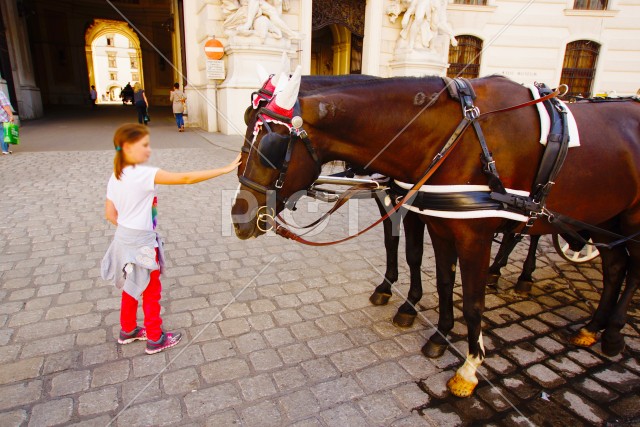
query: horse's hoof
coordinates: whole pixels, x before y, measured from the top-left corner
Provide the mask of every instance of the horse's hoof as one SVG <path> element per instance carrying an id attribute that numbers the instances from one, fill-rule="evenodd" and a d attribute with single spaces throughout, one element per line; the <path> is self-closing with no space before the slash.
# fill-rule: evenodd
<path id="1" fill-rule="evenodd" d="M 461 376 L 457 372 L 453 377 L 449 379 L 447 383 L 447 387 L 453 395 L 464 398 L 471 396 L 477 384 L 466 380 Z"/>
<path id="2" fill-rule="evenodd" d="M 447 348 L 447 344 L 442 344 L 434 343 L 430 340 L 422 347 L 421 351 L 423 355 L 429 358 L 438 358 L 442 356 Z"/>
<path id="3" fill-rule="evenodd" d="M 374 292 L 370 297 L 369 299 L 372 304 L 376 306 L 386 305 L 390 299 L 392 295 L 387 293 L 384 293 Z"/>
<path id="4" fill-rule="evenodd" d="M 574 345 L 582 347 L 590 347 L 594 345 L 597 341 L 597 333 L 591 332 L 584 328 L 581 328 L 580 330 L 569 338 L 569 342 Z"/>
<path id="5" fill-rule="evenodd" d="M 514 289 L 517 293 L 525 295 L 528 295 L 532 289 L 533 283 L 532 281 L 522 280 L 518 280 Z"/>
<path id="6" fill-rule="evenodd" d="M 488 276 L 487 281 L 487 285 L 496 285 L 498 281 L 501 276 L 502 275 L 498 274 L 489 273 Z"/>
<path id="7" fill-rule="evenodd" d="M 418 314 L 413 314 L 407 313 L 397 312 L 392 321 L 392 322 L 395 326 L 402 327 L 408 327 L 412 326 L 417 315 Z"/>
<path id="8" fill-rule="evenodd" d="M 608 357 L 612 357 L 616 356 L 622 352 L 625 346 L 624 338 L 618 339 L 620 340 L 610 341 L 606 339 L 606 335 L 603 334 L 602 338 L 601 343 L 602 352 Z"/>

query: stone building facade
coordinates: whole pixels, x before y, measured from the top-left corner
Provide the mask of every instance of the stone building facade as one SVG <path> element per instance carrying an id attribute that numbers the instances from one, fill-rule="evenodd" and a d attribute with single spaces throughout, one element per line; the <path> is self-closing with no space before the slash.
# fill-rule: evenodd
<path id="1" fill-rule="evenodd" d="M 269 72 L 275 71 L 285 51 L 293 68 L 300 64 L 305 74 L 336 74 L 359 73 L 385 77 L 428 74 L 473 77 L 501 73 L 521 83 L 544 82 L 551 86 L 568 83 L 571 95 L 633 95 L 640 89 L 640 5 L 637 0 L 547 0 L 541 1 L 485 0 L 281 0 L 114 0 L 108 3 L 96 0 L 22 0 L 0 0 L 6 50 L 1 56 L 0 70 L 23 118 L 41 117 L 44 105 L 88 104 L 86 93 L 93 82 L 87 54 L 88 32 L 101 20 L 121 21 L 140 42 L 141 81 L 153 105 L 168 105 L 168 94 L 175 81 L 185 84 L 189 105 L 188 125 L 229 134 L 243 133 L 242 115 L 252 92 L 260 83 L 255 67 L 259 63 Z M 213 37 L 224 44 L 224 78 L 211 78 L 203 45 Z"/>

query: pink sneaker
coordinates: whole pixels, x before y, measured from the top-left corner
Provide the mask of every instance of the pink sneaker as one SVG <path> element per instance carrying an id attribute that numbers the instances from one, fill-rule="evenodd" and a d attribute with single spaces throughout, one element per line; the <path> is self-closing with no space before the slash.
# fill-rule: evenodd
<path id="1" fill-rule="evenodd" d="M 177 345 L 180 341 L 183 335 L 180 333 L 163 332 L 163 333 L 159 340 L 155 341 L 147 340 L 145 352 L 148 354 L 154 354 Z"/>
<path id="2" fill-rule="evenodd" d="M 124 345 L 132 342 L 138 340 L 147 340 L 146 332 L 145 328 L 141 327 L 136 327 L 132 332 L 126 333 L 121 329 L 118 340 L 118 343 Z"/>

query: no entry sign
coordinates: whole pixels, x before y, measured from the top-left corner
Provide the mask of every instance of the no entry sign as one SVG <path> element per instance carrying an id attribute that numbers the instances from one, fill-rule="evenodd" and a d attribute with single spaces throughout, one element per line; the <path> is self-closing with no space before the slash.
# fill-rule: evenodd
<path id="1" fill-rule="evenodd" d="M 224 53 L 224 49 L 222 43 L 216 39 L 210 39 L 205 43 L 204 50 L 207 58 L 215 60 L 221 59 Z"/>

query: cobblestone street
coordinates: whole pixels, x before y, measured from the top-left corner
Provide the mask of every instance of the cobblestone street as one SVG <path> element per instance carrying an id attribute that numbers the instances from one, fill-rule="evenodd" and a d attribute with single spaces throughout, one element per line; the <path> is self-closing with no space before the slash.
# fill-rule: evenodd
<path id="1" fill-rule="evenodd" d="M 246 241 L 237 240 L 231 228 L 230 205 L 238 183 L 235 173 L 192 186 L 164 186 L 159 189 L 159 230 L 166 240 L 167 270 L 162 279 L 164 329 L 183 331 L 184 338 L 177 348 L 147 356 L 142 342 L 118 346 L 120 292 L 100 278 L 100 262 L 116 229 L 103 218 L 106 185 L 113 166 L 112 133 L 125 118 L 115 108 L 98 117 L 83 112 L 75 123 L 65 116 L 25 123 L 13 155 L 0 158 L 0 341 L 0 426 L 168 426 L 450 426 L 461 425 L 534 426 L 640 425 L 640 294 L 633 299 L 624 332 L 627 345 L 620 356 L 604 357 L 598 344 L 588 350 L 569 345 L 566 336 L 586 323 L 596 306 L 602 284 L 601 263 L 572 264 L 560 258 L 547 236 L 540 241 L 534 289 L 528 298 L 512 292 L 528 249 L 524 241 L 516 249 L 497 286 L 488 290 L 483 328 L 487 357 L 479 372 L 480 383 L 470 399 L 453 398 L 444 385 L 466 357 L 466 327 L 462 320 L 459 275 L 455 290 L 456 320 L 453 343 L 440 359 L 426 359 L 420 351 L 438 321 L 434 255 L 430 244 L 426 243 L 422 271 L 424 293 L 415 325 L 402 330 L 390 322 L 409 287 L 409 271 L 401 248 L 400 277 L 388 306 L 374 307 L 367 299 L 384 277 L 385 253 L 381 226 L 353 240 L 336 246 L 313 248 L 270 235 Z M 191 128 L 179 135 L 170 116 L 157 112 L 151 125 L 154 152 L 150 163 L 173 172 L 223 166 L 239 152 L 241 138 L 205 133 Z M 334 240 L 370 224 L 380 216 L 372 200 L 358 200 L 341 209 L 312 241 Z M 326 205 L 303 202 L 293 216 L 303 224 L 314 220 Z"/>

